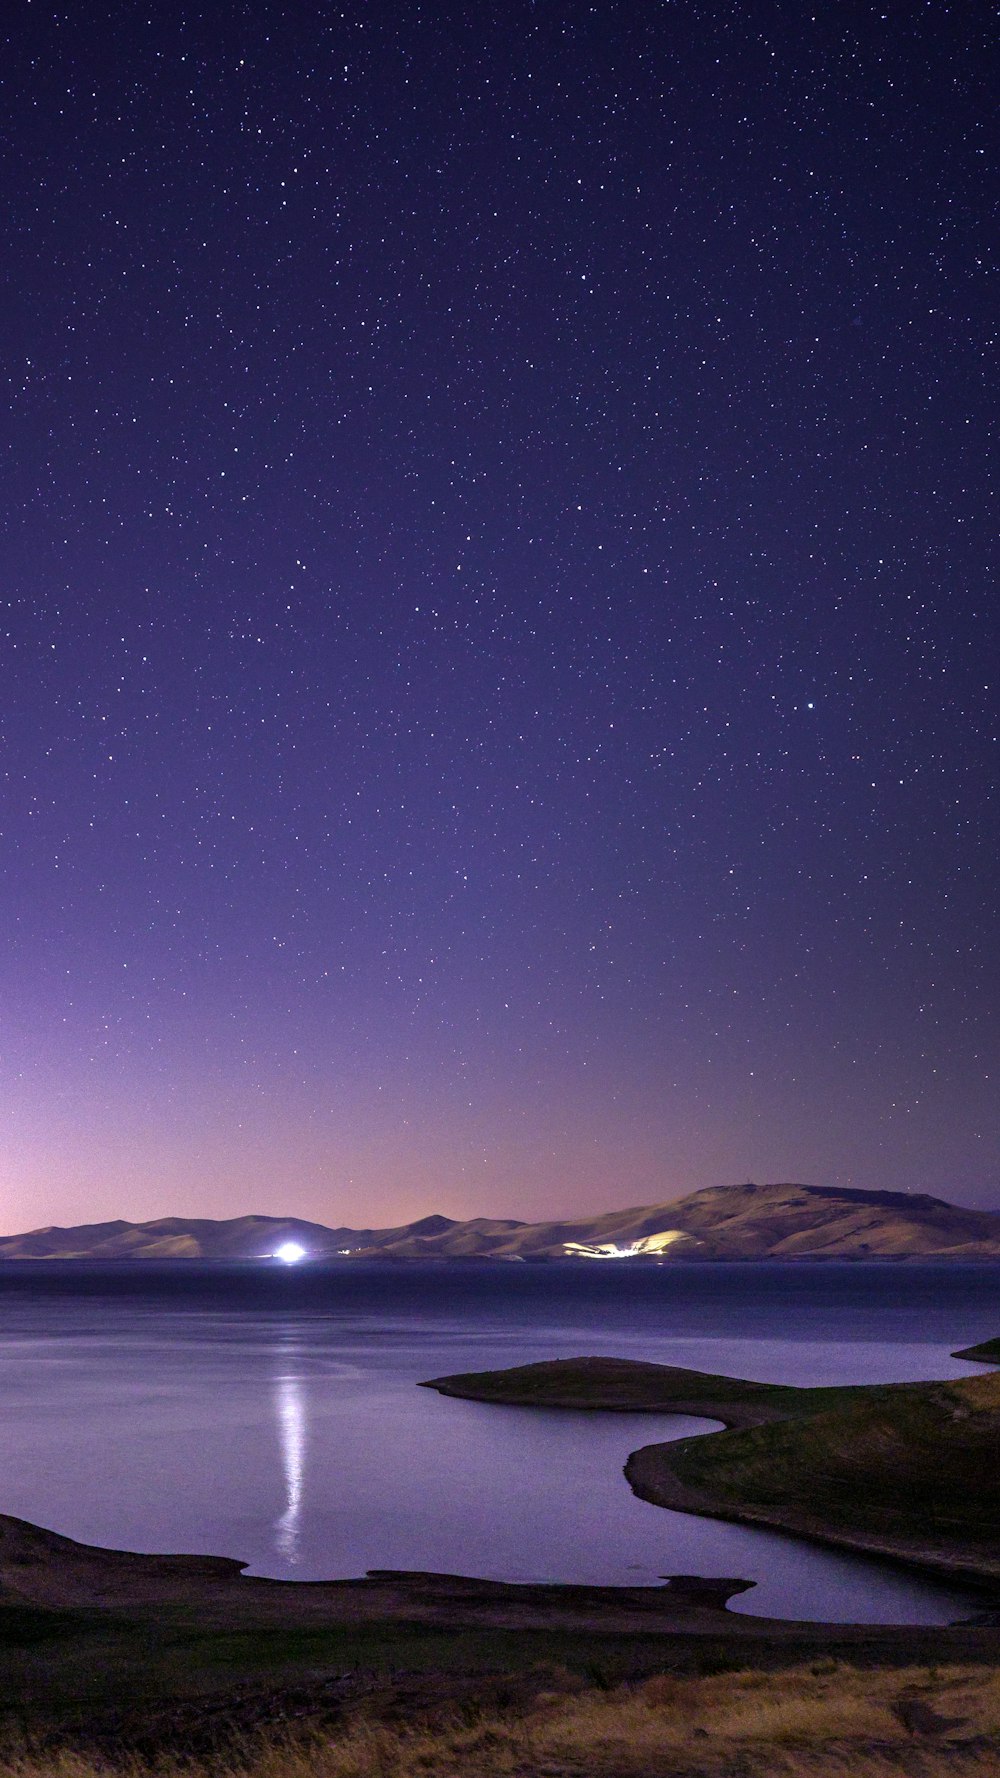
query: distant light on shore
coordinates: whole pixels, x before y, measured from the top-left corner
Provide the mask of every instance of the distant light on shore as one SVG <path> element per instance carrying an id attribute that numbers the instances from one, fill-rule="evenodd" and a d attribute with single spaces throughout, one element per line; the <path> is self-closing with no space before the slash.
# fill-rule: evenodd
<path id="1" fill-rule="evenodd" d="M 282 1262 L 289 1265 L 296 1264 L 307 1256 L 307 1250 L 299 1243 L 292 1241 L 281 1243 L 275 1251 L 273 1257 Z"/>
<path id="2" fill-rule="evenodd" d="M 565 1253 L 570 1257 L 603 1260 L 615 1260 L 659 1256 L 675 1243 L 692 1239 L 682 1230 L 667 1230 L 639 1238 L 624 1245 L 613 1242 L 595 1244 L 568 1242 L 563 1244 Z"/>

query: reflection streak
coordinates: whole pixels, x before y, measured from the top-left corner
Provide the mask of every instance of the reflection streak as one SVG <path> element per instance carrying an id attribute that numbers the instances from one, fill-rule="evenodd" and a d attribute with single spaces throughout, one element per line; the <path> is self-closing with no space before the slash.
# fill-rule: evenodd
<path id="1" fill-rule="evenodd" d="M 286 1561 L 293 1566 L 298 1562 L 301 1525 L 306 1433 L 306 1406 L 301 1377 L 286 1375 L 277 1379 L 275 1397 L 285 1494 L 285 1510 L 275 1522 L 276 1546 Z"/>

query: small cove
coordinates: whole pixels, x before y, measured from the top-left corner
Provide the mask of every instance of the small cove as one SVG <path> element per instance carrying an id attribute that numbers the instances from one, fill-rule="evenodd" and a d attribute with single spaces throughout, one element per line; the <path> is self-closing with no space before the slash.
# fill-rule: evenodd
<path id="1" fill-rule="evenodd" d="M 668 1572 L 746 1577 L 758 1583 L 734 1608 L 778 1616 L 881 1622 L 943 1622 L 976 1609 L 967 1595 L 898 1570 L 766 1533 L 664 1511 L 635 1499 L 620 1472 L 636 1446 L 708 1429 L 706 1422 L 655 1415 L 597 1415 L 492 1407 L 442 1398 L 415 1385 L 431 1375 L 597 1352 L 790 1382 L 891 1381 L 972 1374 L 949 1351 L 1000 1328 L 1000 1268 L 760 1267 L 615 1268 L 615 1277 L 585 1264 L 568 1267 L 346 1267 L 282 1273 L 246 1267 L 6 1268 L 0 1274 L 0 1406 L 5 1444 L 0 1509 L 89 1542 L 119 1547 L 237 1555 L 256 1573 L 308 1580 L 381 1568 L 420 1568 L 506 1579 L 649 1585 Z"/>

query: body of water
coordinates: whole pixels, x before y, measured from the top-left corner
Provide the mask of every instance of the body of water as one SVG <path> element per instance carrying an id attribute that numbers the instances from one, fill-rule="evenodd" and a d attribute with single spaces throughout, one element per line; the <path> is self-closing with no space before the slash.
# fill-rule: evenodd
<path id="1" fill-rule="evenodd" d="M 954 1348 L 1000 1333 L 1000 1267 L 861 1265 L 366 1265 L 296 1267 L 12 1262 L 0 1268 L 0 1509 L 84 1541 L 133 1550 L 215 1553 L 244 1559 L 254 1573 L 302 1580 L 361 1574 L 371 1567 L 421 1569 L 505 1579 L 648 1585 L 670 1572 L 743 1577 L 757 1583 L 735 1608 L 779 1616 L 876 1622 L 943 1622 L 974 1610 L 970 1597 L 898 1570 L 753 1530 L 664 1511 L 634 1498 L 621 1472 L 630 1450 L 705 1429 L 706 1422 L 663 1416 L 545 1412 L 458 1402 L 415 1387 L 422 1378 L 557 1357 L 615 1355 L 798 1384 L 885 1382 L 972 1375 L 974 1368 L 949 1357 Z"/>

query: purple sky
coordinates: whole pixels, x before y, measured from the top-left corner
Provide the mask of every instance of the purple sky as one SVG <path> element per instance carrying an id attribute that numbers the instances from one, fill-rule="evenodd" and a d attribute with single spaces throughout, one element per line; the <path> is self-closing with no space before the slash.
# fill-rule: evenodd
<path id="1" fill-rule="evenodd" d="M 988 590 L 987 138 L 996 70 L 977 9 L 711 4 L 468 4 L 107 6 L 13 10 L 4 51 L 3 351 L 12 407 L 5 444 L 1 647 L 3 766 L 1 967 L 2 1230 L 119 1215 L 297 1213 L 327 1221 L 390 1222 L 431 1211 L 544 1216 L 649 1201 L 747 1177 L 914 1189 L 999 1208 L 996 619 Z"/>

